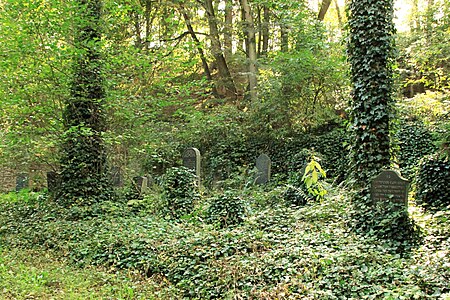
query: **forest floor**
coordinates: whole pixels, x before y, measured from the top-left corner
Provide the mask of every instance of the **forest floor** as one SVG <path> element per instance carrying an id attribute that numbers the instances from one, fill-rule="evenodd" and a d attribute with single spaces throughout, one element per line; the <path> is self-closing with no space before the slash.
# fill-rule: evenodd
<path id="1" fill-rule="evenodd" d="M 450 299 L 450 214 L 448 210 L 429 212 L 410 204 L 409 213 L 421 230 L 421 241 L 406 251 L 400 251 L 390 243 L 372 236 L 356 234 L 349 227 L 350 206 L 347 193 L 335 191 L 322 202 L 314 202 L 302 207 L 289 207 L 271 202 L 279 195 L 273 191 L 254 190 L 246 192 L 246 198 L 250 204 L 243 225 L 221 228 L 204 223 L 200 214 L 190 216 L 178 222 L 130 210 L 119 205 L 111 205 L 98 216 L 78 219 L 80 212 L 64 212 L 56 210 L 42 200 L 22 200 L 9 196 L 0 196 L 0 299 L 317 299 Z"/>

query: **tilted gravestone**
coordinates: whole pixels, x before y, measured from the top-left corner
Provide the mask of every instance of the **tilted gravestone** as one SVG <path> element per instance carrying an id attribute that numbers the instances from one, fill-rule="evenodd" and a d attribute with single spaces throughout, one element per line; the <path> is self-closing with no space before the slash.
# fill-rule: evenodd
<path id="1" fill-rule="evenodd" d="M 53 171 L 49 171 L 51 172 L 47 172 L 47 189 L 50 193 L 55 191 L 58 183 L 57 181 L 58 181 L 57 173 Z"/>
<path id="2" fill-rule="evenodd" d="M 201 180 L 201 156 L 200 151 L 196 148 L 187 148 L 183 153 L 182 157 L 183 159 L 183 166 L 189 169 L 194 170 L 197 180 L 197 185 L 200 186 Z"/>
<path id="3" fill-rule="evenodd" d="M 18 174 L 16 178 L 16 190 L 17 192 L 23 189 L 29 188 L 29 178 L 28 174 L 24 173 L 20 174 Z"/>
<path id="4" fill-rule="evenodd" d="M 271 159 L 265 154 L 261 154 L 256 160 L 256 167 L 258 171 L 256 182 L 258 184 L 265 184 L 270 181 L 271 169 Z"/>
<path id="5" fill-rule="evenodd" d="M 399 173 L 395 171 L 391 170 L 384 170 L 372 181 L 371 188 L 371 200 L 373 205 L 382 204 L 395 204 L 406 209 L 408 204 L 408 199 L 409 181 L 401 177 Z"/>
<path id="6" fill-rule="evenodd" d="M 137 176 L 133 178 L 133 183 L 136 191 L 138 192 L 139 196 L 141 196 L 147 192 L 148 185 L 148 181 L 147 177 L 143 176 Z"/>

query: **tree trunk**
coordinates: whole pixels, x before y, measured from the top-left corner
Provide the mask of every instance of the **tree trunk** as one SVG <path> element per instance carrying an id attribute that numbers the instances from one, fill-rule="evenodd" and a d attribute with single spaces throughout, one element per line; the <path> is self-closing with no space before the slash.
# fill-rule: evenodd
<path id="1" fill-rule="evenodd" d="M 338 0 L 334 0 L 336 10 L 338 19 L 338 25 L 340 30 L 342 31 L 343 27 L 342 17 L 340 9 L 338 2 Z"/>
<path id="2" fill-rule="evenodd" d="M 263 7 L 263 14 L 262 33 L 262 49 L 261 53 L 264 57 L 266 55 L 268 51 L 269 39 L 269 31 L 270 13 L 269 9 L 266 4 Z"/>
<path id="3" fill-rule="evenodd" d="M 393 106 L 393 74 L 391 61 L 394 54 L 394 36 L 395 28 L 393 22 L 393 0 L 378 0 L 374 2 L 370 0 L 352 0 L 350 7 L 349 25 L 350 35 L 348 49 L 353 90 L 350 111 L 350 117 L 352 122 L 353 138 L 352 154 L 353 158 L 353 174 L 359 187 L 365 186 L 384 168 L 388 168 L 390 164 L 390 122 Z M 371 7 L 372 17 L 367 19 L 367 7 L 370 3 Z M 375 30 L 367 31 L 367 27 Z"/>
<path id="4" fill-rule="evenodd" d="M 227 97 L 234 99 L 237 97 L 237 91 L 226 61 L 223 53 L 219 35 L 218 25 L 213 6 L 212 0 L 204 0 L 204 6 L 210 30 L 211 50 L 217 64 L 217 67 L 219 72 L 220 78 L 225 89 L 225 93 Z"/>
<path id="5" fill-rule="evenodd" d="M 323 21 L 327 11 L 331 3 L 331 0 L 323 0 L 321 5 L 320 10 L 318 14 L 318 20 Z"/>
<path id="6" fill-rule="evenodd" d="M 249 68 L 248 66 L 249 76 L 249 83 L 250 97 L 252 101 L 257 101 L 257 62 L 256 41 L 256 37 L 254 23 L 250 5 L 247 0 L 240 0 L 241 6 L 243 10 L 245 19 L 244 28 L 248 41 L 248 50 L 247 52 L 248 56 L 248 60 Z"/>
<path id="7" fill-rule="evenodd" d="M 225 15 L 224 36 L 224 52 L 225 58 L 229 58 L 231 56 L 233 49 L 232 40 L 233 36 L 232 32 L 233 28 L 233 4 L 232 0 L 225 0 Z"/>
<path id="8" fill-rule="evenodd" d="M 181 5 L 180 6 L 180 12 L 185 20 L 186 26 L 191 37 L 195 44 L 201 60 L 204 71 L 204 73 L 207 79 L 212 82 L 213 80 L 209 67 L 208 63 L 199 39 L 198 38 L 192 26 L 190 18 L 188 13 L 185 8 Z M 219 96 L 217 90 L 215 86 L 213 86 L 213 90 L 212 91 L 214 95 L 214 96 L 218 97 Z"/>
<path id="9" fill-rule="evenodd" d="M 66 100 L 66 105 L 64 113 L 64 123 L 65 131 L 61 151 L 61 171 L 56 200 L 62 205 L 69 207 L 73 205 L 80 205 L 87 206 L 111 198 L 107 173 L 106 156 L 106 150 L 103 139 L 103 133 L 106 129 L 106 124 L 103 106 L 105 94 L 103 84 L 101 54 L 99 53 L 101 37 L 100 30 L 101 0 L 79 0 L 77 10 L 78 16 L 76 24 L 74 71 L 70 93 L 70 98 Z"/>
<path id="10" fill-rule="evenodd" d="M 280 36 L 281 42 L 281 52 L 288 52 L 289 48 L 289 43 L 288 45 L 289 39 L 288 30 L 287 26 L 283 23 L 282 22 L 280 26 L 280 30 L 281 38 Z M 283 20 L 280 21 L 283 22 Z"/>

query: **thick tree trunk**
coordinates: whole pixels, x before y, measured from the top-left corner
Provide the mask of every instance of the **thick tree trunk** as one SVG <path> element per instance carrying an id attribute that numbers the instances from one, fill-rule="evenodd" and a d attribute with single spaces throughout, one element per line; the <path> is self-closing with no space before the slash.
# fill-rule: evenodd
<path id="1" fill-rule="evenodd" d="M 331 0 L 323 0 L 321 5 L 320 10 L 318 14 L 318 20 L 323 21 L 327 11 L 331 3 Z"/>
<path id="2" fill-rule="evenodd" d="M 106 124 L 103 106 L 105 94 L 103 87 L 102 64 L 100 49 L 101 36 L 100 31 L 101 0 L 79 0 L 76 13 L 78 14 L 76 25 L 74 68 L 70 97 L 66 101 L 64 116 L 65 131 L 61 151 L 61 171 L 56 200 L 62 205 L 69 207 L 73 205 L 79 205 L 88 206 L 107 199 L 111 196 L 107 174 L 106 149 L 103 139 L 103 133 L 106 129 Z"/>
<path id="3" fill-rule="evenodd" d="M 249 67 L 248 66 L 249 77 L 249 83 L 250 97 L 252 101 L 257 101 L 257 62 L 256 41 L 256 37 L 254 23 L 250 5 L 247 0 L 240 0 L 241 6 L 243 10 L 245 19 L 244 30 L 246 34 L 248 42 L 248 52 L 247 50 L 248 57 L 248 61 Z"/>
<path id="4" fill-rule="evenodd" d="M 237 96 L 237 91 L 226 61 L 223 53 L 221 44 L 220 40 L 218 27 L 213 5 L 212 0 L 204 0 L 204 6 L 206 13 L 210 30 L 211 50 L 217 64 L 218 71 L 220 76 L 221 82 L 225 89 L 226 96 L 235 99 Z"/>

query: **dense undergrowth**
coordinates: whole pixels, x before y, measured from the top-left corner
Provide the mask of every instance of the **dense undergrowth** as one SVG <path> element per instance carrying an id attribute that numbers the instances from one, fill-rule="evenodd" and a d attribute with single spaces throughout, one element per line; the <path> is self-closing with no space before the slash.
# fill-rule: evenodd
<path id="1" fill-rule="evenodd" d="M 414 206 L 410 206 L 410 214 L 423 229 L 423 241 L 409 251 L 400 253 L 388 242 L 374 237 L 357 235 L 350 231 L 348 223 L 351 208 L 346 193 L 337 189 L 320 202 L 312 202 L 302 207 L 288 206 L 279 199 L 281 192 L 276 189 L 268 193 L 258 189 L 248 189 L 240 196 L 246 207 L 243 223 L 233 226 L 217 226 L 203 219 L 208 206 L 200 200 L 191 214 L 183 216 L 180 220 L 158 217 L 143 210 L 130 209 L 125 203 L 107 203 L 86 209 L 66 209 L 57 207 L 43 196 L 24 193 L 2 197 L 0 215 L 0 244 L 2 248 L 19 248 L 37 250 L 50 250 L 80 267 L 96 265 L 113 270 L 126 269 L 158 280 L 164 284 L 148 298 L 167 299 L 172 298 L 213 299 L 450 299 L 450 213 L 446 210 L 430 213 Z"/>

